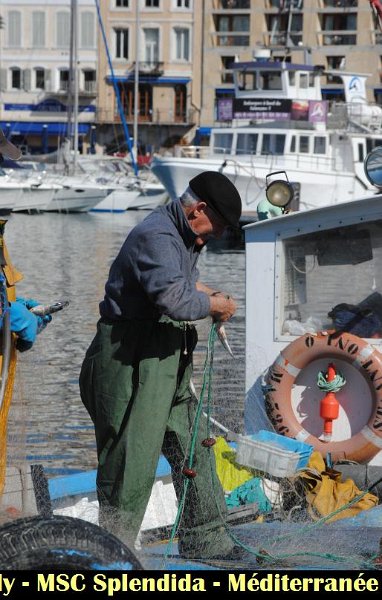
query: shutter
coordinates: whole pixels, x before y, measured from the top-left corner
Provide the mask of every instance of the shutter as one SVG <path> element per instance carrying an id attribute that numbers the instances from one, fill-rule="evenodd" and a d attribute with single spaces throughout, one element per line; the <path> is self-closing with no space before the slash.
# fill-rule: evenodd
<path id="1" fill-rule="evenodd" d="M 24 69 L 22 72 L 22 76 L 21 87 L 26 91 L 30 91 L 31 89 L 31 69 Z"/>
<path id="2" fill-rule="evenodd" d="M 1 91 L 6 91 L 7 89 L 7 69 L 0 69 L 0 87 Z"/>
<path id="3" fill-rule="evenodd" d="M 52 74 L 50 69 L 45 69 L 45 91 L 50 92 L 52 91 Z"/>

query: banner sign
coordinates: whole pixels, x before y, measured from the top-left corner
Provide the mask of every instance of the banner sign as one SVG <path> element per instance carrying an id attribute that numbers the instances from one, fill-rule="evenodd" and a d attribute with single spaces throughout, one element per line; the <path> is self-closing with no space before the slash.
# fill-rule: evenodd
<path id="1" fill-rule="evenodd" d="M 233 119 L 267 119 L 279 121 L 292 120 L 304 121 L 314 123 L 325 123 L 327 119 L 328 109 L 328 101 L 324 100 L 317 101 L 309 100 L 269 99 L 263 99 L 226 98 L 218 100 L 217 109 L 217 116 L 219 121 L 230 121 Z"/>

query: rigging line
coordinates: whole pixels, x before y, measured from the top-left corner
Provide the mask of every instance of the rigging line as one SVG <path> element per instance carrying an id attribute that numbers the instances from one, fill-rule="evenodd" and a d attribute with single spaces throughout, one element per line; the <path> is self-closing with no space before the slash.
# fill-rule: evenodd
<path id="1" fill-rule="evenodd" d="M 137 177 L 138 173 L 138 167 L 134 157 L 130 140 L 127 124 L 123 110 L 119 89 L 115 77 L 110 54 L 107 41 L 106 35 L 100 11 L 99 0 L 95 0 L 97 11 L 98 19 L 101 30 L 102 36 L 104 43 L 112 79 L 114 89 L 117 100 L 118 107 L 119 113 L 121 119 L 126 141 L 130 155 L 134 172 Z"/>

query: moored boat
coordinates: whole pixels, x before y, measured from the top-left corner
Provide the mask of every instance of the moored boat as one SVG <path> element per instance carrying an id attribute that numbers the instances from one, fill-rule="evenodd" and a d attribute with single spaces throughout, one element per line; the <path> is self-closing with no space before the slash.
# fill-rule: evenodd
<path id="1" fill-rule="evenodd" d="M 235 85 L 235 99 L 223 99 L 216 109 L 222 125 L 212 127 L 209 146 L 179 146 L 175 156 L 154 156 L 151 169 L 166 188 L 171 198 L 179 196 L 192 178 L 203 170 L 220 171 L 232 179 L 241 194 L 243 205 L 243 216 L 248 220 L 256 220 L 256 206 L 263 199 L 268 172 L 281 170 L 286 171 L 296 190 L 296 206 L 301 210 L 353 200 L 363 195 L 373 195 L 375 190 L 363 173 L 363 160 L 367 153 L 382 142 L 382 108 L 367 102 L 365 83 L 368 75 L 341 71 L 325 71 L 308 63 L 299 64 L 273 59 L 268 53 L 254 61 L 232 63 Z M 345 102 L 328 104 L 322 97 L 321 80 L 326 75 L 342 79 L 345 98 Z"/>

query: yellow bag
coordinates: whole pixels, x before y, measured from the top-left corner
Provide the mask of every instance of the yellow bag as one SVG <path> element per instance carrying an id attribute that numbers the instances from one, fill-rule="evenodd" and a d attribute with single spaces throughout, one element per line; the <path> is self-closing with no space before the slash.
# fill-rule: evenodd
<path id="1" fill-rule="evenodd" d="M 326 470 L 325 462 L 319 452 L 313 452 L 309 461 L 307 469 L 300 475 L 306 488 L 306 497 L 309 507 L 309 512 L 312 518 L 316 520 L 324 516 L 333 515 L 326 521 L 329 522 L 354 516 L 363 510 L 367 510 L 374 507 L 378 504 L 378 497 L 368 492 L 362 492 L 350 478 L 343 482 L 341 480 L 341 473 L 332 469 Z"/>
<path id="2" fill-rule="evenodd" d="M 240 465 L 235 461 L 236 453 L 229 445 L 223 437 L 218 437 L 214 446 L 213 447 L 215 456 L 216 468 L 217 474 L 224 490 L 230 492 L 255 476 L 255 472 L 250 469 Z"/>

